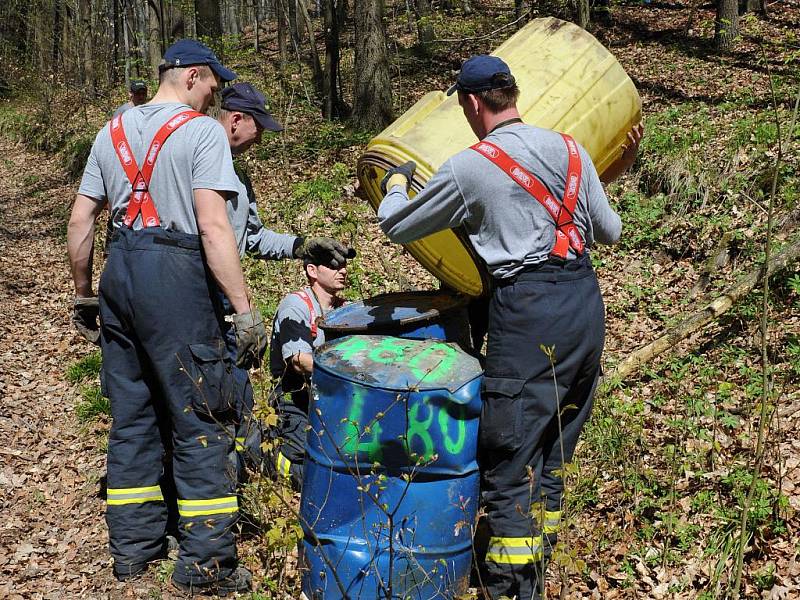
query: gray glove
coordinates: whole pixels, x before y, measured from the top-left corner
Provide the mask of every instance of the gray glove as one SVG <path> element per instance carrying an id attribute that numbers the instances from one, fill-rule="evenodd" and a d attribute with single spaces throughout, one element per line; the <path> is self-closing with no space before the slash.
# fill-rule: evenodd
<path id="1" fill-rule="evenodd" d="M 99 302 L 97 297 L 79 297 L 74 300 L 72 321 L 80 335 L 93 344 L 99 345 L 100 331 L 98 322 L 99 312 Z"/>
<path id="2" fill-rule="evenodd" d="M 235 314 L 232 317 L 236 341 L 236 366 L 247 369 L 253 366 L 258 366 L 266 350 L 267 344 L 267 335 L 262 317 L 258 308 L 252 308 L 249 313 Z"/>
<path id="3" fill-rule="evenodd" d="M 389 180 L 394 174 L 401 174 L 405 176 L 407 181 L 407 188 L 410 185 L 417 166 L 414 161 L 409 161 L 401 165 L 390 168 L 382 180 L 380 185 L 382 193 L 385 195 L 389 192 L 386 188 Z"/>
<path id="4" fill-rule="evenodd" d="M 356 255 L 355 250 L 351 247 L 345 245 L 334 239 L 326 237 L 316 237 L 305 240 L 295 251 L 295 257 L 310 261 L 316 264 L 323 264 L 332 268 L 338 268 L 344 265 L 347 259 L 353 259 Z"/>

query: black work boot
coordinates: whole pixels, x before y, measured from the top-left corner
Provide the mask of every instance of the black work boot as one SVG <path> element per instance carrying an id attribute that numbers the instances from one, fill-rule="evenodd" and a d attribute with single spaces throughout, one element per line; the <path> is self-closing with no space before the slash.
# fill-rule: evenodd
<path id="1" fill-rule="evenodd" d="M 229 594 L 239 592 L 241 593 L 250 592 L 252 587 L 252 575 L 245 567 L 238 567 L 228 576 L 219 580 L 203 583 L 185 583 L 177 581 L 173 578 L 172 585 L 181 591 L 191 595 L 216 595 L 223 597 Z"/>
<path id="2" fill-rule="evenodd" d="M 132 564 L 128 563 L 122 563 L 115 560 L 113 566 L 113 574 L 118 581 L 123 582 L 134 580 L 139 578 L 148 568 L 150 564 L 163 560 L 168 558 L 168 542 L 165 540 L 163 547 L 158 553 L 149 560 L 145 562 Z"/>

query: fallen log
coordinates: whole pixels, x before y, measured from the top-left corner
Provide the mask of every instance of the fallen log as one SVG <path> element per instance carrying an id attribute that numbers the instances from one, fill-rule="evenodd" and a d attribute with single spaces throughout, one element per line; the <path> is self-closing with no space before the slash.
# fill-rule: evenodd
<path id="1" fill-rule="evenodd" d="M 764 274 L 763 264 L 723 292 L 723 294 L 673 327 L 660 337 L 634 352 L 621 361 L 604 377 L 606 381 L 622 381 L 635 372 L 642 366 L 660 355 L 726 312 L 737 302 L 753 290 L 762 279 Z M 770 276 L 784 269 L 800 257 L 800 240 L 796 239 L 771 258 L 768 267 Z"/>

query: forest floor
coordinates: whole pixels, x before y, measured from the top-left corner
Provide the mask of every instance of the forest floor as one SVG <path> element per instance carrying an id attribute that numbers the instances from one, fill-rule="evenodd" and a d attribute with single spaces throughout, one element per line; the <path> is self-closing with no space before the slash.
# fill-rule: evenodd
<path id="1" fill-rule="evenodd" d="M 771 19 L 746 19 L 738 51 L 719 58 L 707 43 L 714 29 L 711 8 L 686 2 L 617 6 L 613 25 L 595 31 L 633 78 L 642 96 L 647 134 L 634 170 L 608 189 L 610 198 L 623 217 L 626 234 L 621 245 L 596 251 L 594 258 L 608 308 L 607 370 L 716 296 L 763 260 L 767 205 L 778 145 L 777 113 L 784 143 L 776 204 L 776 246 L 797 243 L 800 218 L 800 128 L 787 132 L 797 86 L 800 1 L 774 2 Z M 627 380 L 603 388 L 568 479 L 567 540 L 560 557 L 562 576 L 552 567 L 548 584 L 551 598 L 566 584 L 568 598 L 718 598 L 731 589 L 742 504 L 751 480 L 762 396 L 759 320 L 761 295 L 755 291 L 712 325 L 683 342 Z M 4 128 L 0 149 L 0 434 L 5 441 L 0 448 L 0 598 L 169 598 L 171 561 L 164 561 L 136 583 L 121 584 L 112 579 L 101 490 L 109 419 L 97 386 L 98 354 L 75 334 L 69 321 L 72 293 L 65 248 L 66 221 L 77 183 L 64 172 L 65 157 L 32 150 Z M 360 253 L 350 268 L 352 298 L 405 289 L 435 287 L 435 282 L 409 255 L 383 238 L 371 210 L 355 194 L 354 164 L 369 136 L 322 120 L 304 99 L 307 68 L 277 73 L 270 62 L 243 51 L 235 57 L 239 73 L 270 91 L 277 117 L 288 127 L 283 135 L 269 138 L 243 160 L 255 181 L 265 224 L 277 230 L 329 234 L 355 241 Z M 800 598 L 800 278 L 796 267 L 773 278 L 768 339 L 772 381 L 765 458 L 750 514 L 744 563 L 744 597 L 779 599 Z M 509 20 L 509 6 L 471 16 L 436 16 L 434 25 L 440 38 L 464 38 L 462 45 L 438 44 L 425 59 L 410 51 L 412 31 L 401 10 L 394 14 L 391 35 L 398 115 L 426 91 L 444 88 L 466 55 L 494 48 L 504 35 L 475 40 Z M 295 502 L 297 497 L 259 481 L 244 491 L 253 512 L 260 513 L 265 528 L 241 541 L 239 552 L 260 586 L 253 599 L 297 597 L 293 523 L 279 506 L 279 496 Z M 293 264 L 246 261 L 248 278 L 265 314 L 272 314 L 281 296 L 301 283 L 301 272 Z M 92 130 L 99 127 L 111 102 L 81 112 Z M 0 105 L 0 119 L 27 109 Z M 343 70 L 352 69 L 352 54 L 344 49 Z M 268 382 L 257 372 L 254 377 L 260 395 Z M 718 267 L 704 275 L 705 265 L 718 256 Z"/>

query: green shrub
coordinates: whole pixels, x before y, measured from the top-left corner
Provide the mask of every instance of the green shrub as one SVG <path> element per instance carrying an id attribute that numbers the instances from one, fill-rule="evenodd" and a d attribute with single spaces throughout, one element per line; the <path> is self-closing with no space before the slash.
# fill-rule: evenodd
<path id="1" fill-rule="evenodd" d="M 68 367 L 66 373 L 66 379 L 71 383 L 79 383 L 91 379 L 95 379 L 99 376 L 102 363 L 102 358 L 100 350 L 97 350 L 79 360 Z"/>
<path id="2" fill-rule="evenodd" d="M 78 421 L 82 423 L 88 423 L 98 419 L 99 417 L 111 415 L 110 400 L 102 395 L 100 387 L 95 384 L 88 384 L 81 387 L 80 399 L 77 404 L 75 410 Z"/>

